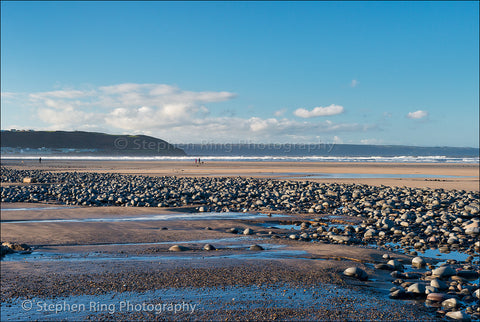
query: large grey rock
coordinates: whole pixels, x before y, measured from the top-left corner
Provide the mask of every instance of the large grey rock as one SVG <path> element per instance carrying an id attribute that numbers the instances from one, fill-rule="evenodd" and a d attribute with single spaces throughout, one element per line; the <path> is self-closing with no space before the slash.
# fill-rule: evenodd
<path id="1" fill-rule="evenodd" d="M 367 230 L 364 234 L 364 238 L 371 238 L 376 235 L 376 231 L 372 229 Z"/>
<path id="2" fill-rule="evenodd" d="M 465 234 L 470 235 L 479 235 L 480 233 L 480 228 L 478 227 L 470 227 L 465 229 Z"/>
<path id="3" fill-rule="evenodd" d="M 430 285 L 426 285 L 428 286 L 425 286 L 425 294 L 438 293 L 438 289 L 437 288 Z"/>
<path id="4" fill-rule="evenodd" d="M 425 266 L 426 264 L 425 260 L 421 257 L 418 256 L 412 259 L 412 266 L 417 268 L 421 268 Z"/>
<path id="5" fill-rule="evenodd" d="M 430 281 L 430 285 L 440 290 L 443 290 L 448 289 L 448 285 L 444 282 L 436 278 Z"/>
<path id="6" fill-rule="evenodd" d="M 209 244 L 205 244 L 203 247 L 203 249 L 207 251 L 212 251 L 217 249 L 213 246 L 214 245 Z"/>
<path id="7" fill-rule="evenodd" d="M 365 271 L 360 268 L 356 267 L 348 267 L 343 273 L 344 275 L 356 278 L 360 280 L 366 280 L 368 279 L 368 275 Z"/>
<path id="8" fill-rule="evenodd" d="M 399 261 L 395 260 L 389 260 L 387 263 L 387 265 L 391 265 L 394 269 L 399 271 L 403 271 L 404 267 Z"/>
<path id="9" fill-rule="evenodd" d="M 460 304 L 456 298 L 449 298 L 451 299 L 444 300 L 441 304 L 443 308 L 448 310 L 453 309 L 454 309 L 458 308 Z"/>
<path id="10" fill-rule="evenodd" d="M 408 293 L 409 292 L 419 294 L 425 294 L 425 289 L 426 291 L 425 285 L 419 283 L 415 283 L 411 285 L 407 288 Z"/>
<path id="11" fill-rule="evenodd" d="M 471 319 L 469 315 L 461 311 L 454 311 L 446 313 L 446 317 L 454 320 L 461 321 L 471 321 Z"/>
<path id="12" fill-rule="evenodd" d="M 447 294 L 443 293 L 429 293 L 426 298 L 427 300 L 435 302 L 442 302 L 449 298 L 449 297 Z"/>
<path id="13" fill-rule="evenodd" d="M 174 245 L 170 247 L 169 250 L 170 251 L 176 252 L 185 251 L 189 250 L 189 248 L 184 246 L 178 245 Z"/>
<path id="14" fill-rule="evenodd" d="M 450 266 L 443 266 L 438 268 L 437 268 L 432 271 L 432 276 L 438 277 L 441 278 L 447 278 L 451 276 L 456 275 L 456 271 Z"/>

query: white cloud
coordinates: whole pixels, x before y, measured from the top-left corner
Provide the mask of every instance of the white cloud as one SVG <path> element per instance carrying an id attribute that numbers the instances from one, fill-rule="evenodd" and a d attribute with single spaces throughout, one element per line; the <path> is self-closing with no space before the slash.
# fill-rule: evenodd
<path id="1" fill-rule="evenodd" d="M 361 144 L 370 145 L 378 145 L 383 143 L 383 140 L 381 139 L 371 138 L 369 139 L 364 139 L 360 140 Z"/>
<path id="2" fill-rule="evenodd" d="M 418 110 L 414 112 L 410 112 L 407 114 L 407 118 L 412 119 L 421 119 L 428 116 L 428 111 Z"/>
<path id="3" fill-rule="evenodd" d="M 163 84 L 141 84 L 127 83 L 82 90 L 62 90 L 33 93 L 12 93 L 16 98 L 17 104 L 31 106 L 36 125 L 31 128 L 55 130 L 93 130 L 110 133 L 126 133 L 151 135 L 174 143 L 185 142 L 199 142 L 208 140 L 218 142 L 238 142 L 242 140 L 252 142 L 313 142 L 318 135 L 330 134 L 335 135 L 346 132 L 364 132 L 374 129 L 374 125 L 353 123 L 336 123 L 329 120 L 321 122 L 300 121 L 282 117 L 287 109 L 281 109 L 275 113 L 276 117 L 269 118 L 255 117 L 244 118 L 235 116 L 236 113 L 211 115 L 209 104 L 234 99 L 235 93 L 207 91 L 197 92 L 183 90 L 175 86 Z M 310 111 L 306 111 L 307 116 L 333 115 L 343 112 L 343 107 L 336 105 L 325 107 L 318 107 Z"/>
<path id="4" fill-rule="evenodd" d="M 343 140 L 339 137 L 338 136 L 334 136 L 333 139 L 333 143 L 338 144 L 343 144 Z"/>
<path id="5" fill-rule="evenodd" d="M 276 117 L 280 117 L 284 115 L 285 114 L 287 110 L 286 108 L 281 108 L 283 109 L 280 109 L 274 112 L 274 114 Z"/>
<path id="6" fill-rule="evenodd" d="M 324 107 L 315 107 L 313 110 L 309 111 L 303 108 L 300 108 L 294 111 L 294 115 L 295 115 L 302 118 L 309 118 L 323 116 L 328 116 L 340 114 L 344 112 L 344 110 L 343 106 L 332 104 L 330 106 Z"/>
<path id="7" fill-rule="evenodd" d="M 354 79 L 353 79 L 350 84 L 350 87 L 354 88 L 358 86 L 360 82 L 358 80 Z"/>
<path id="8" fill-rule="evenodd" d="M 7 92 L 1 92 L 0 95 L 1 98 L 4 99 L 10 99 L 17 98 L 20 94 L 21 93 Z"/>

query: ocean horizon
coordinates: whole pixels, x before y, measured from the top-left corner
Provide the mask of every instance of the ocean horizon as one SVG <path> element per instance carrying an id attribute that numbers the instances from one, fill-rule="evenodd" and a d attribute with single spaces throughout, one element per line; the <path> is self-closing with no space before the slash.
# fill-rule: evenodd
<path id="1" fill-rule="evenodd" d="M 317 144 L 211 144 L 175 144 L 174 146 L 186 151 L 187 156 L 171 156 L 155 155 L 154 151 L 139 150 L 139 155 L 125 155 L 121 155 L 121 151 L 117 154 L 102 154 L 101 150 L 63 149 L 40 149 L 2 148 L 2 159 L 36 159 L 40 157 L 55 160 L 80 160 L 141 161 L 193 161 L 199 158 L 203 161 L 254 161 L 277 162 L 380 162 L 407 163 L 479 163 L 479 148 L 453 147 L 427 147 L 384 145 Z M 140 155 L 140 154 L 148 151 L 150 155 Z"/>

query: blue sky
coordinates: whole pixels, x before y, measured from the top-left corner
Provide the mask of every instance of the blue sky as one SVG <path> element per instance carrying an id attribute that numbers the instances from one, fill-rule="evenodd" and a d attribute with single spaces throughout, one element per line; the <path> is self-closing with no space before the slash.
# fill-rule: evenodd
<path id="1" fill-rule="evenodd" d="M 89 130 L 111 133 L 141 133 L 158 137 L 173 143 L 232 142 L 298 143 L 337 142 L 361 144 L 398 144 L 428 146 L 479 146 L 479 2 L 133 2 L 33 2 L 1 1 L 1 129 Z"/>

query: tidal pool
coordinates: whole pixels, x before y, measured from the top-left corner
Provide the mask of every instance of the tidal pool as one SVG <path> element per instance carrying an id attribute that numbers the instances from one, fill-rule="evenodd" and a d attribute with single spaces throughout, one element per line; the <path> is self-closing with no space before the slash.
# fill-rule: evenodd
<path id="1" fill-rule="evenodd" d="M 255 219 L 269 217 L 289 217 L 285 215 L 256 213 L 258 214 L 238 212 L 207 212 L 203 213 L 182 213 L 160 214 L 155 214 L 136 217 L 114 217 L 92 218 L 66 219 L 51 219 L 29 220 L 1 220 L 1 223 L 13 223 L 17 224 L 22 223 L 78 223 L 93 222 L 91 223 L 100 222 L 117 222 L 140 221 L 157 221 L 180 220 L 222 220 L 245 219 Z M 30 208 L 26 208 L 27 211 Z"/>

